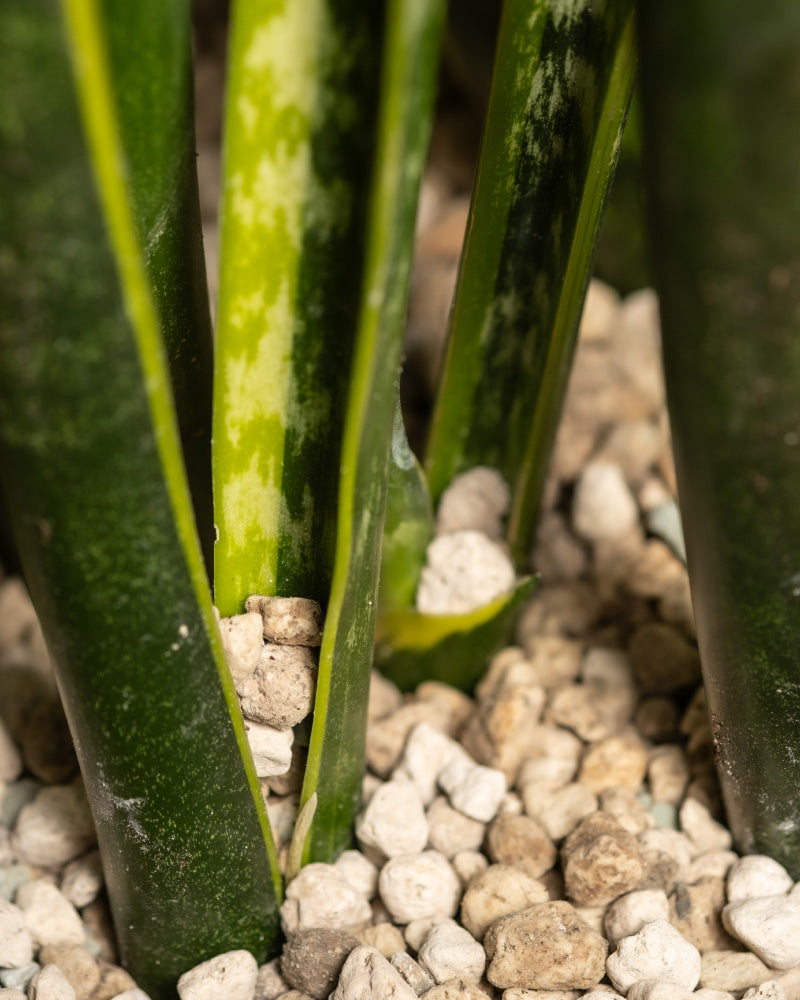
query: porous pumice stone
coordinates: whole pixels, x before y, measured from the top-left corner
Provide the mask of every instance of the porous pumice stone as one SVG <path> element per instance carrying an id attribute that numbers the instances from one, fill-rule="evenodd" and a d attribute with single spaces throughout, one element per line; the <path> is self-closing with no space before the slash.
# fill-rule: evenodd
<path id="1" fill-rule="evenodd" d="M 711 1000 L 800 1000 L 797 912 L 800 891 L 786 870 L 768 857 L 739 857 L 729 846 L 713 764 L 713 742 L 699 668 L 686 571 L 671 553 L 676 542 L 647 517 L 655 506 L 675 503 L 662 392 L 640 346 L 657 342 L 657 323 L 648 294 L 624 303 L 602 290 L 588 301 L 604 303 L 605 315 L 585 318 L 567 405 L 551 467 L 532 567 L 543 572 L 540 587 L 521 612 L 514 645 L 494 655 L 473 696 L 430 682 L 409 695 L 375 673 L 370 689 L 363 801 L 363 849 L 344 852 L 334 865 L 310 864 L 288 885 L 281 918 L 287 936 L 304 942 L 297 965 L 314 974 L 331 938 L 342 972 L 330 967 L 324 983 L 283 979 L 278 960 L 262 965 L 251 987 L 252 959 L 247 959 L 246 1000 L 305 1000 L 423 996 L 436 1000 L 623 1000 Z M 76 1000 L 147 1000 L 117 965 L 92 821 L 73 758 L 42 768 L 54 740 L 27 720 L 33 686 L 55 691 L 45 646 L 24 586 L 0 574 L 0 996 L 30 1000 L 32 978 L 49 967 L 35 987 L 74 992 Z M 313 705 L 317 651 L 308 645 L 290 646 L 287 629 L 265 633 L 261 606 L 238 617 L 236 685 L 256 723 L 282 731 L 285 744 Z M 611 511 L 608 524 L 574 530 L 578 484 L 588 464 L 616 467 L 624 482 L 622 513 Z M 289 773 L 260 779 L 283 864 L 297 815 L 303 748 L 294 747 Z M 237 995 L 207 976 L 201 978 L 213 1000 Z M 469 530 L 495 531 L 478 506 Z M 475 981 L 489 942 L 488 972 Z M 490 518 L 502 518 L 499 490 Z M 283 685 L 279 659 L 293 679 Z M 464 483 L 492 480 L 482 472 Z M 638 505 L 634 524 L 627 495 Z M 529 930 L 543 943 L 531 949 Z M 654 428 L 663 445 L 656 456 Z"/>
<path id="2" fill-rule="evenodd" d="M 417 593 L 416 606 L 420 612 L 433 615 L 465 614 L 485 606 L 513 589 L 516 581 L 516 573 L 507 552 L 498 544 L 482 533 L 470 529 L 437 536 L 428 547 Z"/>
<path id="3" fill-rule="evenodd" d="M 510 504 L 510 489 L 497 470 L 483 466 L 474 468 L 456 477 L 442 494 L 437 511 L 436 532 L 442 534 L 466 530 L 478 531 L 495 540 L 503 536 L 503 519 Z"/>
<path id="4" fill-rule="evenodd" d="M 317 601 L 307 598 L 251 595 L 245 602 L 246 611 L 260 613 L 263 626 L 263 637 L 267 642 L 285 645 L 295 645 L 313 647 L 320 646 L 322 637 L 323 615 L 321 607 Z"/>

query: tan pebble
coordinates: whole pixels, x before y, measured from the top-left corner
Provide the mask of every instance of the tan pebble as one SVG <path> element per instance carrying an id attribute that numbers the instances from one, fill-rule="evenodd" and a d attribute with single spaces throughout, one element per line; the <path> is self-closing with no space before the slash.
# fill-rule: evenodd
<path id="1" fill-rule="evenodd" d="M 261 616 L 257 611 L 246 613 L 219 619 L 219 628 L 228 666 L 234 678 L 248 676 L 255 668 L 263 646 L 263 633 Z"/>
<path id="2" fill-rule="evenodd" d="M 573 730 L 580 738 L 588 742 L 595 742 L 615 735 L 633 718 L 637 697 L 634 689 L 626 686 L 591 683 L 566 685 L 553 692 L 544 712 L 544 720 Z"/>
<path id="3" fill-rule="evenodd" d="M 421 995 L 434 986 L 435 982 L 429 971 L 412 958 L 407 952 L 400 950 L 390 956 L 390 962 L 417 995 Z"/>
<path id="4" fill-rule="evenodd" d="M 75 909 L 55 886 L 44 878 L 24 882 L 18 889 L 15 900 L 16 904 L 23 913 L 27 925 L 35 942 L 42 946 L 51 944 L 82 945 L 84 941 L 84 932 L 80 917 Z"/>
<path id="5" fill-rule="evenodd" d="M 485 855 L 479 851 L 462 851 L 450 859 L 451 863 L 463 886 L 468 886 L 473 879 L 487 870 L 489 863 Z"/>
<path id="6" fill-rule="evenodd" d="M 482 979 L 486 963 L 486 955 L 482 945 L 463 927 L 454 922 L 446 921 L 433 926 L 420 947 L 418 957 L 420 965 L 431 973 L 436 983 L 440 984 L 457 977 L 469 983 L 478 984 Z"/>
<path id="7" fill-rule="evenodd" d="M 267 643 L 263 645 L 255 670 L 245 677 L 233 677 L 244 717 L 280 729 L 286 729 L 298 724 L 311 712 L 316 686 L 317 666 L 314 653 L 304 646 L 285 646 Z"/>
<path id="8" fill-rule="evenodd" d="M 575 413 L 575 407 L 565 407 L 564 415 L 558 426 L 551 463 L 551 475 L 559 482 L 571 482 L 575 480 L 594 450 L 599 436 L 599 429 L 594 422 L 586 421 L 580 413 Z M 577 362 L 592 355 L 592 359 L 600 352 L 579 350 L 576 354 L 576 365 L 573 369 L 573 377 L 578 371 Z M 571 379 L 569 392 L 574 393 Z"/>
<path id="9" fill-rule="evenodd" d="M 743 1000 L 787 1000 L 786 992 L 783 985 L 776 979 L 772 979 L 768 981 L 750 989 L 744 995 Z"/>
<path id="10" fill-rule="evenodd" d="M 541 518 L 536 537 L 536 546 L 531 560 L 533 568 L 545 582 L 552 582 L 578 579 L 585 571 L 588 565 L 588 555 L 582 542 L 573 535 L 563 515 L 556 511 L 549 511 Z"/>
<path id="11" fill-rule="evenodd" d="M 670 582 L 661 595 L 658 604 L 658 616 L 666 622 L 677 627 L 680 631 L 690 639 L 696 639 L 696 631 L 689 583 L 687 575 L 683 575 Z"/>
<path id="12" fill-rule="evenodd" d="M 0 968 L 6 968 L 24 966 L 33 960 L 34 952 L 34 941 L 30 931 L 26 925 L 24 913 L 20 908 L 4 899 L 0 899 Z"/>
<path id="13" fill-rule="evenodd" d="M 542 636 L 532 636 L 526 646 L 526 651 L 543 687 L 549 689 L 574 681 L 577 677 L 581 668 L 582 646 L 578 641 L 558 636 L 546 635 Z"/>
<path id="14" fill-rule="evenodd" d="M 463 981 L 460 977 L 441 984 L 436 985 L 422 995 L 423 1000 L 489 1000 L 491 995 L 476 985 Z"/>
<path id="15" fill-rule="evenodd" d="M 640 524 L 636 523 L 620 536 L 596 541 L 593 546 L 591 564 L 592 573 L 597 581 L 599 592 L 606 598 L 613 598 L 628 572 L 631 562 L 641 550 L 645 540 L 644 532 Z"/>
<path id="16" fill-rule="evenodd" d="M 20 577 L 9 577 L 0 582 L 0 647 L 10 647 L 25 640 L 38 623 L 36 613 L 24 583 Z"/>
<path id="17" fill-rule="evenodd" d="M 678 883 L 669 898 L 669 921 L 683 936 L 702 952 L 728 950 L 736 949 L 737 945 L 727 932 L 722 924 L 721 913 L 726 902 L 724 881 L 721 877 L 705 876 L 693 884 Z"/>
<path id="18" fill-rule="evenodd" d="M 313 863 L 304 867 L 299 874 L 287 887 L 285 900 L 280 909 L 282 927 L 286 935 L 305 929 L 323 927 L 350 929 L 370 920 L 372 912 L 369 903 L 363 894 L 354 889 L 332 864 Z"/>
<path id="19" fill-rule="evenodd" d="M 651 419 L 640 418 L 624 420 L 612 427 L 606 437 L 601 441 L 595 454 L 596 460 L 612 462 L 619 465 L 629 486 L 635 489 L 645 482 L 652 469 L 656 467 L 664 446 L 663 437 L 659 428 Z"/>
<path id="20" fill-rule="evenodd" d="M 592 744 L 587 750 L 582 761 L 577 780 L 597 795 L 609 787 L 624 787 L 634 791 L 638 790 L 645 775 L 647 764 L 647 750 L 640 740 L 632 737 L 610 737 Z"/>
<path id="21" fill-rule="evenodd" d="M 637 887 L 646 874 L 643 856 L 635 837 L 626 831 L 608 813 L 598 812 L 587 817 L 570 835 L 561 847 L 561 859 L 567 895 L 578 905 L 592 906 L 610 903 L 621 895 Z"/>
<path id="22" fill-rule="evenodd" d="M 693 852 L 691 843 L 685 834 L 675 830 L 663 828 L 658 828 L 645 831 L 638 836 L 638 842 L 642 850 L 646 853 L 659 853 L 671 858 L 675 865 L 674 876 L 677 881 L 685 881 L 685 876 L 691 862 Z"/>
<path id="23" fill-rule="evenodd" d="M 136 983 L 126 971 L 117 965 L 99 959 L 98 964 L 100 976 L 99 982 L 92 994 L 90 1000 L 111 1000 L 123 991 L 136 989 Z"/>
<path id="24" fill-rule="evenodd" d="M 615 948 L 622 938 L 638 933 L 645 924 L 657 919 L 665 920 L 669 919 L 669 902 L 665 893 L 660 890 L 636 890 L 622 896 L 607 907 L 604 920 L 604 931 L 611 947 Z"/>
<path id="25" fill-rule="evenodd" d="M 97 950 L 97 958 L 101 973 L 101 982 L 105 966 L 118 961 L 116 939 L 109 912 L 107 902 L 101 898 L 94 901 L 81 910 L 81 919 L 90 938 Z"/>
<path id="26" fill-rule="evenodd" d="M 99 983 L 100 979 L 100 972 L 96 960 L 80 945 L 48 945 L 40 949 L 38 960 L 41 965 L 52 964 L 58 966 L 73 989 L 75 993 L 76 1000 L 88 1000 Z"/>
<path id="27" fill-rule="evenodd" d="M 674 983 L 661 980 L 642 980 L 633 984 L 628 991 L 626 1000 L 690 1000 L 694 996 L 693 991 L 680 987 Z"/>
<path id="28" fill-rule="evenodd" d="M 611 816 L 626 830 L 635 835 L 655 826 L 655 821 L 652 815 L 641 803 L 630 789 L 614 787 L 605 789 L 600 795 L 600 809 Z"/>
<path id="29" fill-rule="evenodd" d="M 576 482 L 572 514 L 573 529 L 580 538 L 593 542 L 617 538 L 624 535 L 637 524 L 639 514 L 636 502 L 627 485 L 621 469 L 617 464 L 592 460 L 584 466 Z"/>
<path id="30" fill-rule="evenodd" d="M 512 988 L 503 991 L 502 1000 L 576 1000 L 583 995 L 580 990 L 544 990 L 517 988 Z"/>
<path id="31" fill-rule="evenodd" d="M 659 347 L 660 339 L 658 304 L 655 294 L 651 289 L 643 289 L 628 296 L 621 304 L 617 323 L 613 326 L 612 343 L 611 371 L 608 377 L 618 386 L 619 396 L 618 411 L 623 417 L 655 416 L 664 404 L 664 386 Z"/>
<path id="32" fill-rule="evenodd" d="M 254 1000 L 276 1000 L 284 995 L 289 988 L 287 983 L 280 974 L 280 958 L 276 958 L 260 966 L 257 973 Z"/>
<path id="33" fill-rule="evenodd" d="M 489 929 L 485 937 L 486 954 L 490 961 L 487 970 L 487 978 L 494 985 L 502 988 L 529 987 L 534 984 L 541 989 L 570 989 L 591 987 L 604 976 L 607 947 L 605 940 L 582 921 L 569 903 L 559 901 L 533 905 L 515 914 L 500 918 Z"/>
<path id="34" fill-rule="evenodd" d="M 78 780 L 66 785 L 56 785 L 42 788 L 32 802 L 25 805 L 20 812 L 12 837 L 12 845 L 20 860 L 31 865 L 45 867 L 58 867 L 81 855 L 96 842 L 96 836 L 93 822 L 82 784 Z"/>
<path id="35" fill-rule="evenodd" d="M 432 728 L 450 736 L 454 735 L 460 728 L 460 719 L 454 718 L 450 709 L 440 701 L 427 700 L 410 702 L 401 706 L 398 710 L 368 727 L 366 742 L 366 755 L 368 765 L 374 773 L 383 778 L 387 778 L 401 758 L 409 734 L 419 723 L 426 723 Z"/>
<path id="36" fill-rule="evenodd" d="M 75 1000 L 76 995 L 74 990 L 58 966 L 50 964 L 43 967 L 34 975 L 28 986 L 28 997 L 32 1000 Z"/>
<path id="37" fill-rule="evenodd" d="M 658 539 L 649 539 L 629 563 L 623 582 L 626 590 L 636 596 L 648 598 L 660 598 L 672 586 L 684 579 L 686 571 L 682 564 L 667 546 Z"/>
<path id="38" fill-rule="evenodd" d="M 681 802 L 690 778 L 689 764 L 683 747 L 677 744 L 656 746 L 651 752 L 647 772 L 652 797 L 657 802 L 664 802 L 676 806 Z"/>
<path id="39" fill-rule="evenodd" d="M 258 967 L 255 958 L 247 951 L 240 949 L 221 954 L 199 964 L 183 974 L 178 980 L 177 989 L 180 1000 L 204 1000 L 211 996 L 225 996 L 227 1000 L 250 1000 L 254 993 Z"/>
<path id="40" fill-rule="evenodd" d="M 518 622 L 518 635 L 521 645 L 526 649 L 536 665 L 528 649 L 534 637 L 548 635 L 580 637 L 596 624 L 601 612 L 600 602 L 594 589 L 584 580 L 542 586 L 525 606 Z M 540 679 L 544 682 L 540 672 Z"/>
<path id="41" fill-rule="evenodd" d="M 389 715 L 401 706 L 403 702 L 403 696 L 398 687 L 391 681 L 387 679 L 376 670 L 372 670 L 370 677 L 369 699 L 367 715 L 370 723 Z"/>
<path id="42" fill-rule="evenodd" d="M 698 855 L 692 861 L 687 871 L 686 876 L 687 883 L 691 884 L 706 876 L 726 878 L 732 866 L 739 860 L 739 856 L 731 850 L 712 851 Z"/>
<path id="43" fill-rule="evenodd" d="M 513 865 L 493 864 L 469 883 L 462 898 L 460 916 L 461 922 L 476 939 L 482 940 L 489 927 L 499 918 L 523 909 L 530 905 L 548 901 L 548 892 L 542 882 Z"/>
<path id="44" fill-rule="evenodd" d="M 417 995 L 400 974 L 380 953 L 377 949 L 362 945 L 352 951 L 344 963 L 336 989 L 330 995 L 330 1000 L 362 1000 L 367 996 L 391 997 L 395 1000 L 416 1000 Z"/>
<path id="45" fill-rule="evenodd" d="M 593 277 L 589 284 L 582 311 L 578 334 L 579 340 L 583 342 L 605 340 L 609 337 L 618 316 L 620 304 L 620 297 L 616 290 L 607 284 Z"/>
<path id="46" fill-rule="evenodd" d="M 693 688 L 701 681 L 699 656 L 695 647 L 674 627 L 661 622 L 652 622 L 640 626 L 631 637 L 629 649 L 634 670 L 643 691 L 648 694 L 665 694 Z"/>
<path id="47" fill-rule="evenodd" d="M 386 857 L 395 857 L 399 855 L 421 851 L 428 841 L 429 828 L 419 791 L 411 781 L 392 780 L 379 787 L 356 819 L 356 835 L 361 845 L 377 849 Z"/>
<path id="48" fill-rule="evenodd" d="M 415 692 L 416 699 L 421 702 L 432 702 L 439 705 L 452 721 L 452 728 L 459 730 L 471 714 L 475 706 L 472 698 L 462 691 L 448 684 L 434 680 L 428 680 L 419 684 Z"/>
<path id="49" fill-rule="evenodd" d="M 515 816 L 506 814 L 498 817 L 490 825 L 487 832 L 486 849 L 491 860 L 496 863 L 515 865 L 523 869 L 535 878 L 552 868 L 556 861 L 557 853 L 555 846 L 540 823 L 527 816 Z"/>
<path id="50" fill-rule="evenodd" d="M 429 845 L 449 859 L 464 851 L 477 851 L 483 840 L 485 829 L 484 823 L 466 816 L 450 806 L 445 798 L 440 796 L 431 803 L 426 813 L 429 832 Z"/>
<path id="51" fill-rule="evenodd" d="M 694 1000 L 734 1000 L 733 994 L 728 991 L 720 990 L 715 990 L 707 988 L 699 988 L 694 991 L 693 996 Z"/>
<path id="52" fill-rule="evenodd" d="M 510 491 L 508 485 L 496 469 L 477 466 L 455 477 L 442 494 L 436 514 L 436 534 L 467 530 L 478 531 L 495 540 L 503 537 L 503 522 L 510 503 Z"/>
<path id="53" fill-rule="evenodd" d="M 678 731 L 678 715 L 677 708 L 672 699 L 662 696 L 651 696 L 641 700 L 635 712 L 635 725 L 643 737 L 657 743 L 665 743 L 674 739 Z"/>
<path id="54" fill-rule="evenodd" d="M 360 930 L 357 935 L 363 944 L 376 948 L 388 959 L 396 952 L 404 950 L 405 944 L 401 931 L 395 926 L 387 921 L 376 925 L 368 926 Z"/>
<path id="55" fill-rule="evenodd" d="M 263 622 L 263 638 L 270 643 L 315 647 L 321 644 L 322 637 L 323 615 L 321 607 L 317 601 L 308 598 L 253 595 L 247 599 L 245 605 L 248 612 L 256 612 L 260 614 Z"/>
<path id="56" fill-rule="evenodd" d="M 528 811 L 533 816 L 538 811 L 535 802 L 537 796 L 563 787 L 574 779 L 577 769 L 575 759 L 550 756 L 530 758 L 524 762 L 519 772 L 516 784 L 522 791 L 523 802 L 530 802 L 534 803 Z"/>
<path id="57" fill-rule="evenodd" d="M 76 909 L 81 909 L 97 898 L 103 886 L 103 875 L 99 851 L 93 850 L 87 854 L 67 864 L 62 873 L 60 888 L 63 894 Z"/>
<path id="58" fill-rule="evenodd" d="M 713 819 L 707 807 L 700 802 L 693 798 L 686 798 L 680 807 L 679 816 L 682 830 L 689 838 L 694 846 L 695 852 L 700 853 L 715 850 L 728 850 L 732 845 L 732 835 L 728 829 Z"/>
<path id="59" fill-rule="evenodd" d="M 726 950 L 716 950 L 703 953 L 700 983 L 700 987 L 725 991 L 742 991 L 766 981 L 775 974 L 757 956 L 749 952 Z"/>
<path id="60" fill-rule="evenodd" d="M 551 790 L 536 789 L 530 784 L 525 785 L 523 790 L 526 812 L 540 823 L 552 840 L 557 842 L 568 836 L 583 819 L 597 809 L 598 803 L 597 796 L 584 784 L 573 782 Z"/>

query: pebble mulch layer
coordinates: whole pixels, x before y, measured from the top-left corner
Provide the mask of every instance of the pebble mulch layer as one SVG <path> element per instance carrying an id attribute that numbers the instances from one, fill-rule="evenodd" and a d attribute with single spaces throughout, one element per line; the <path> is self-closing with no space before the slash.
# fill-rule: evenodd
<path id="1" fill-rule="evenodd" d="M 534 561 L 543 582 L 519 621 L 517 644 L 494 657 L 473 698 L 433 681 L 406 697 L 377 674 L 372 683 L 363 808 L 357 823 L 358 850 L 346 851 L 335 864 L 310 864 L 290 883 L 281 916 L 287 940 L 281 957 L 260 968 L 248 952 L 232 952 L 188 971 L 177 987 L 181 1000 L 322 1000 L 416 1000 L 578 1000 L 687 1000 L 800 1000 L 800 889 L 781 866 L 766 857 L 738 857 L 723 821 L 696 649 L 687 579 L 682 563 L 660 370 L 655 297 L 647 290 L 620 301 L 613 291 L 595 282 L 590 289 L 564 421 L 555 451 Z M 117 962 L 92 824 L 36 618 L 20 580 L 5 577 L 0 588 L 0 1000 L 147 1000 Z M 257 668 L 262 681 L 283 654 L 292 657 L 297 719 L 308 710 L 314 677 L 315 629 L 299 637 L 264 629 L 267 611 L 258 601 L 247 613 L 255 643 L 253 663 L 233 662 L 243 705 L 255 721 L 285 733 L 279 751 L 264 754 L 262 789 L 285 858 L 296 812 L 303 748 L 289 734 L 296 719 L 270 716 L 270 685 L 245 683 Z M 470 534 L 469 552 L 494 552 L 503 488 L 491 471 L 472 472 L 440 517 L 438 539 Z"/>

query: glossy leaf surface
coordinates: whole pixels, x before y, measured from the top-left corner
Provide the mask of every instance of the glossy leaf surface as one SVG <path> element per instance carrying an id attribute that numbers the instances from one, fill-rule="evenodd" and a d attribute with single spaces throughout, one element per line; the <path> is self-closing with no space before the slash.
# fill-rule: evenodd
<path id="1" fill-rule="evenodd" d="M 333 569 L 343 419 L 352 364 L 363 260 L 363 235 L 374 135 L 382 5 L 339 0 L 238 0 L 233 4 L 224 153 L 225 167 L 214 406 L 214 508 L 218 538 L 215 548 L 215 601 L 222 615 L 238 614 L 251 593 L 312 597 L 326 606 Z"/>
<path id="2" fill-rule="evenodd" d="M 442 378 L 425 459 L 434 502 L 456 474 L 479 464 L 497 468 L 512 487 L 512 505 L 507 537 L 519 556 L 529 547 L 548 458 L 563 397 L 595 241 L 630 98 L 634 72 L 632 0 L 613 0 L 600 6 L 588 0 L 567 4 L 557 0 L 506 0 L 501 24 L 494 78 Z"/>
<path id="3" fill-rule="evenodd" d="M 125 154 L 108 60 L 103 8 L 85 0 L 13 0 L 0 8 L 0 27 L 7 47 L 0 65 L 0 173 L 6 197 L 0 203 L 0 452 L 4 468 L 14 471 L 5 481 L 27 580 L 47 637 L 93 810 L 122 959 L 152 998 L 173 997 L 177 976 L 199 961 L 230 948 L 246 947 L 262 958 L 272 945 L 277 928 L 275 869 L 270 867 L 271 839 L 236 700 L 215 627 L 182 461 L 167 362 L 160 336 L 139 222 L 122 180 L 137 167 Z M 149 18 L 169 36 L 171 19 L 185 6 L 148 2 Z"/>
<path id="4" fill-rule="evenodd" d="M 352 368 L 340 468 L 335 566 L 321 651 L 314 719 L 302 803 L 317 793 L 317 806 L 305 853 L 305 860 L 329 860 L 349 844 L 363 776 L 367 702 L 372 654 L 378 578 L 393 420 L 397 399 L 400 361 L 418 189 L 430 134 L 444 6 L 443 0 L 392 0 L 387 4 L 378 131 L 366 234 L 366 252 L 354 363 Z"/>
<path id="5" fill-rule="evenodd" d="M 800 98 L 800 8 L 790 0 L 712 0 L 700 5 L 680 2 L 640 4 L 644 118 L 657 283 L 660 292 L 667 391 L 696 624 L 720 775 L 729 821 L 740 851 L 769 854 L 800 878 L 800 800 L 797 765 L 800 754 L 800 615 L 800 446 L 800 210 L 798 102 Z"/>

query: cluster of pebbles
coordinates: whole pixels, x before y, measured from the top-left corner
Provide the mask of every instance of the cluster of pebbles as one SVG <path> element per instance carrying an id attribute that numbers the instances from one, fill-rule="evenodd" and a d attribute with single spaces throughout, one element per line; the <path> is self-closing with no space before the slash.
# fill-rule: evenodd
<path id="1" fill-rule="evenodd" d="M 376 673 L 371 687 L 363 804 L 356 828 L 357 845 L 332 864 L 310 864 L 290 882 L 280 916 L 287 939 L 280 957 L 260 967 L 245 950 L 218 956 L 187 972 L 177 986 L 182 1000 L 367 1000 L 485 1000 L 621 1000 L 800 1000 L 800 890 L 782 867 L 768 857 L 738 857 L 723 821 L 674 502 L 674 485 L 657 351 L 656 299 L 647 290 L 623 300 L 596 282 L 590 288 L 565 415 L 554 453 L 534 561 L 543 582 L 520 616 L 515 645 L 495 655 L 473 697 L 431 680 L 408 697 Z M 34 612 L 19 579 L 5 578 L 0 590 L 0 1000 L 147 1000 L 117 962 L 92 824 Z M 262 787 L 284 861 L 293 829 L 304 753 L 299 733 L 313 697 L 321 615 L 312 602 L 276 602 L 254 596 L 241 620 L 223 619 L 221 629 L 260 772 Z M 466 576 L 501 587 L 503 486 L 491 470 L 473 470 L 454 489 L 439 515 L 437 541 L 468 535 L 455 578 L 431 553 L 428 584 L 462 601 Z M 482 573 L 480 551 L 495 562 Z"/>

